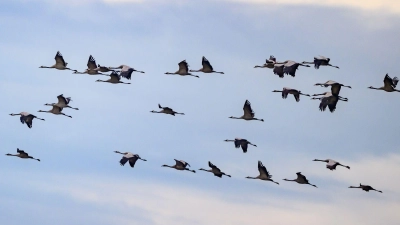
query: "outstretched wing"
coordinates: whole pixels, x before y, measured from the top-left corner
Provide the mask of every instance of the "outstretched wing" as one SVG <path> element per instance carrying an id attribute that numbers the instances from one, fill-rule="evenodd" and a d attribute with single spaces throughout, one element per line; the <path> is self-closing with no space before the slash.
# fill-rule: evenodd
<path id="1" fill-rule="evenodd" d="M 178 65 L 179 67 L 179 71 L 184 72 L 186 72 L 187 73 L 189 69 L 188 70 L 188 65 L 186 61 L 187 60 L 185 60 L 181 61 Z"/>
<path id="2" fill-rule="evenodd" d="M 251 115 L 249 116 L 254 117 L 255 114 L 251 107 L 251 103 L 247 100 L 246 99 L 244 106 L 243 105 L 244 114 L 247 115 Z"/>
<path id="3" fill-rule="evenodd" d="M 56 54 L 55 58 L 56 64 L 59 64 L 65 67 L 67 64 L 64 60 L 62 54 L 58 51 Z"/>
<path id="4" fill-rule="evenodd" d="M 129 163 L 132 168 L 133 168 L 135 164 L 138 159 L 138 158 L 139 157 L 135 156 L 131 158 L 129 158 Z"/>
<path id="5" fill-rule="evenodd" d="M 125 157 L 122 157 L 121 161 L 120 159 L 120 163 L 123 167 L 129 159 L 124 156 Z"/>
<path id="6" fill-rule="evenodd" d="M 202 59 L 202 64 L 203 68 L 207 68 L 212 71 L 213 71 L 213 68 L 209 61 L 203 56 Z"/>
<path id="7" fill-rule="evenodd" d="M 260 174 L 265 174 L 268 178 L 272 178 L 272 174 L 271 176 L 265 167 L 260 160 L 259 162 L 258 160 L 258 169 Z"/>
<path id="8" fill-rule="evenodd" d="M 90 54 L 88 61 L 87 66 L 89 70 L 93 70 L 97 68 L 97 65 L 95 60 L 93 56 L 91 55 Z"/>

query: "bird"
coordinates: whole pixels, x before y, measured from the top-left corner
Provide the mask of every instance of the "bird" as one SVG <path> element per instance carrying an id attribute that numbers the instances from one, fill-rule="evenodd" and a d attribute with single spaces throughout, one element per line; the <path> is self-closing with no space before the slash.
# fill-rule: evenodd
<path id="1" fill-rule="evenodd" d="M 130 166 L 133 168 L 137 160 L 139 159 L 143 161 L 147 161 L 146 159 L 142 159 L 138 154 L 134 154 L 130 152 L 125 152 L 113 151 L 116 153 L 124 155 L 120 161 L 120 165 L 123 166 L 129 161 Z"/>
<path id="2" fill-rule="evenodd" d="M 72 118 L 72 116 L 67 115 L 63 113 L 62 112 L 62 108 L 59 107 L 55 105 L 53 105 L 51 110 L 46 111 L 40 110 L 37 112 L 42 112 L 51 113 L 55 115 L 62 115 L 67 117 Z"/>
<path id="3" fill-rule="evenodd" d="M 325 97 L 329 97 L 333 95 L 332 94 L 331 92 L 323 92 L 325 93 L 318 94 L 314 94 L 311 96 L 319 96 L 323 95 L 322 97 L 314 98 L 316 97 L 311 98 L 312 100 L 316 99 L 320 99 L 320 100 Z M 345 97 L 338 96 L 339 100 L 346 101 L 348 101 L 348 98 L 343 98 Z"/>
<path id="4" fill-rule="evenodd" d="M 196 172 L 195 170 L 191 170 L 185 167 L 189 166 L 190 168 L 190 165 L 186 162 L 182 160 L 180 160 L 174 159 L 176 163 L 174 166 L 164 165 L 161 166 L 164 167 L 168 167 L 173 168 L 177 170 L 187 170 L 194 173 Z"/>
<path id="5" fill-rule="evenodd" d="M 78 108 L 74 108 L 68 105 L 71 100 L 72 102 L 71 97 L 64 97 L 63 94 L 61 94 L 57 96 L 58 102 L 59 103 L 47 103 L 44 105 L 49 106 L 57 106 L 61 108 L 69 108 L 77 110 L 79 110 Z"/>
<path id="6" fill-rule="evenodd" d="M 98 70 L 101 72 L 112 72 L 116 70 L 110 69 L 111 68 L 104 66 L 99 65 L 101 64 L 96 65 L 98 66 Z"/>
<path id="7" fill-rule="evenodd" d="M 400 92 L 400 90 L 395 89 L 399 81 L 400 80 L 396 77 L 393 78 L 393 79 L 387 74 L 386 73 L 383 83 L 384 81 L 384 86 L 379 88 L 375 88 L 371 86 L 369 87 L 370 89 L 383 90 L 387 92 Z"/>
<path id="8" fill-rule="evenodd" d="M 274 181 L 274 180 L 270 179 L 272 178 L 272 176 L 266 168 L 262 163 L 261 161 L 258 161 L 258 169 L 260 174 L 256 177 L 251 177 L 249 176 L 245 178 L 252 179 L 258 179 L 268 181 L 270 181 L 279 185 L 279 183 Z"/>
<path id="9" fill-rule="evenodd" d="M 19 149 L 18 147 L 17 149 L 17 153 L 19 154 L 12 154 L 8 153 L 5 155 L 10 156 L 14 156 L 24 159 L 33 159 L 39 161 L 41 160 L 39 159 L 33 158 L 32 156 L 28 156 L 30 155 L 24 151 Z"/>
<path id="10" fill-rule="evenodd" d="M 327 163 L 326 168 L 331 170 L 331 171 L 335 170 L 337 166 L 341 166 L 349 169 L 351 168 L 348 166 L 343 165 L 338 162 L 331 159 L 322 160 L 316 159 L 312 160 L 314 161 L 318 161 L 325 162 Z"/>
<path id="11" fill-rule="evenodd" d="M 339 99 L 339 97 L 334 95 L 332 95 L 328 97 L 322 97 L 321 100 L 319 107 L 320 111 L 325 111 L 325 110 L 327 106 L 332 114 L 335 111 L 336 107 L 337 104 L 339 100 L 345 101 L 349 101 L 346 99 Z M 318 98 L 313 98 L 316 99 Z"/>
<path id="12" fill-rule="evenodd" d="M 252 145 L 253 146 L 257 147 L 257 145 L 253 144 L 247 140 L 246 139 L 236 138 L 234 139 L 236 140 L 229 140 L 227 139 L 223 141 L 228 142 L 234 142 L 236 148 L 237 148 L 241 147 L 243 151 L 243 153 L 246 153 L 248 148 L 248 144 Z"/>
<path id="13" fill-rule="evenodd" d="M 329 66 L 340 69 L 339 68 L 338 66 L 334 66 L 329 63 L 330 62 L 330 58 L 328 58 L 320 55 L 315 57 L 314 56 L 314 61 L 312 62 L 306 62 L 304 61 L 301 63 L 306 64 L 314 64 L 314 68 L 317 69 L 319 69 L 320 66 Z"/>
<path id="14" fill-rule="evenodd" d="M 299 66 L 310 67 L 309 65 L 301 64 L 303 63 L 298 63 L 294 61 L 288 60 L 284 65 L 283 69 L 283 73 L 285 74 L 292 75 L 290 76 L 295 77 L 296 70 L 297 70 Z"/>
<path id="15" fill-rule="evenodd" d="M 130 84 L 132 83 L 127 83 L 120 81 L 121 77 L 118 73 L 119 72 L 114 71 L 109 75 L 110 77 L 110 79 L 106 80 L 96 80 L 96 82 L 107 82 L 113 84 L 120 84 L 118 83 L 126 84 Z"/>
<path id="16" fill-rule="evenodd" d="M 224 74 L 224 72 L 220 72 L 214 71 L 212 66 L 208 60 L 203 56 L 202 59 L 202 65 L 203 67 L 201 69 L 197 70 L 189 70 L 189 72 L 196 72 L 211 73 L 215 73 Z"/>
<path id="17" fill-rule="evenodd" d="M 292 181 L 296 182 L 300 184 L 308 184 L 317 188 L 317 186 L 309 183 L 309 182 L 305 176 L 300 173 L 302 172 L 297 172 L 296 175 L 297 173 L 297 178 L 293 180 L 284 179 L 282 180 L 288 181 Z"/>
<path id="18" fill-rule="evenodd" d="M 91 55 L 90 55 L 88 60 L 87 65 L 88 68 L 83 72 L 79 72 L 76 70 L 74 70 L 74 74 L 81 74 L 98 75 L 108 75 L 106 74 L 100 73 L 100 68 L 98 67 L 97 66 L 96 62 L 93 56 Z"/>
<path id="19" fill-rule="evenodd" d="M 28 128 L 32 128 L 32 122 L 34 118 L 45 121 L 45 119 L 39 118 L 34 115 L 31 114 L 27 112 L 23 112 L 16 114 L 12 113 L 8 115 L 15 116 L 21 115 L 20 116 L 20 121 L 22 124 L 26 123 L 28 127 Z"/>
<path id="20" fill-rule="evenodd" d="M 108 69 L 112 70 L 113 69 L 121 69 L 119 74 L 120 76 L 125 78 L 129 80 L 131 79 L 131 76 L 133 72 L 146 73 L 143 71 L 139 71 L 126 65 L 121 65 L 118 67 L 109 67 Z"/>
<path id="21" fill-rule="evenodd" d="M 178 64 L 179 68 L 179 70 L 173 73 L 167 72 L 164 74 L 170 75 L 174 75 L 189 76 L 193 76 L 199 78 L 199 76 L 195 75 L 191 75 L 193 74 L 189 73 L 188 64 L 186 61 L 187 60 L 184 60 L 182 61 Z"/>
<path id="22" fill-rule="evenodd" d="M 228 117 L 232 119 L 236 119 L 253 120 L 258 120 L 264 122 L 264 120 L 262 119 L 254 118 L 255 114 L 251 107 L 251 103 L 247 100 L 246 100 L 244 105 L 243 107 L 244 115 L 240 117 L 232 117 L 234 116 Z"/>
<path id="23" fill-rule="evenodd" d="M 65 62 L 63 57 L 61 53 L 58 50 L 55 57 L 55 59 L 56 63 L 54 65 L 49 67 L 45 66 L 41 66 L 38 68 L 54 68 L 60 70 L 72 70 L 66 66 L 68 65 L 66 64 L 69 64 Z"/>
<path id="24" fill-rule="evenodd" d="M 266 59 L 266 62 L 261 66 L 257 66 L 259 65 L 254 66 L 254 68 L 267 68 L 272 69 L 274 68 L 274 64 L 277 63 L 276 60 L 276 58 L 272 55 L 270 55 L 269 59 Z"/>
<path id="25" fill-rule="evenodd" d="M 351 188 L 360 188 L 365 191 L 368 192 L 371 190 L 376 191 L 382 193 L 384 192 L 381 192 L 383 191 L 377 190 L 368 185 L 363 185 L 360 183 L 361 184 L 357 187 L 353 186 L 348 187 Z"/>
<path id="26" fill-rule="evenodd" d="M 163 107 L 159 104 L 158 103 L 158 107 L 163 110 L 159 111 L 155 111 L 153 110 L 149 112 L 156 113 L 162 113 L 171 115 L 175 116 L 176 114 L 185 115 L 184 113 L 180 113 L 176 112 L 172 109 L 168 107 Z"/>
<path id="27" fill-rule="evenodd" d="M 351 88 L 351 86 L 347 86 L 339 83 L 335 81 L 329 80 L 327 82 L 323 83 L 317 83 L 313 86 L 318 86 L 325 87 L 332 86 L 336 85 L 345 87 L 350 88 Z"/>
<path id="28" fill-rule="evenodd" d="M 216 166 L 209 161 L 208 164 L 211 169 L 209 170 L 207 170 L 202 168 L 198 169 L 200 170 L 213 173 L 215 177 L 216 176 L 220 178 L 222 178 L 223 174 L 224 175 L 228 177 L 231 177 L 231 175 L 228 175 L 223 172 Z"/>
<path id="29" fill-rule="evenodd" d="M 284 87 L 282 91 L 277 90 L 271 91 L 274 92 L 281 92 L 282 94 L 282 98 L 285 99 L 287 98 L 288 94 L 292 94 L 294 97 L 297 103 L 298 102 L 300 101 L 300 95 L 302 95 L 310 97 L 310 95 L 309 94 L 305 94 L 301 93 L 301 91 L 294 89 L 286 87 Z"/>

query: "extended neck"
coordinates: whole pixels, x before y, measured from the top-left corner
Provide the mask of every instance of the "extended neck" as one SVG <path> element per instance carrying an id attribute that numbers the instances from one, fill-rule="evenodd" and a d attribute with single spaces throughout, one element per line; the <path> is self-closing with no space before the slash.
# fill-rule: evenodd
<path id="1" fill-rule="evenodd" d="M 253 177 L 252 177 L 249 176 L 245 178 L 249 179 L 258 179 L 258 177 Z"/>

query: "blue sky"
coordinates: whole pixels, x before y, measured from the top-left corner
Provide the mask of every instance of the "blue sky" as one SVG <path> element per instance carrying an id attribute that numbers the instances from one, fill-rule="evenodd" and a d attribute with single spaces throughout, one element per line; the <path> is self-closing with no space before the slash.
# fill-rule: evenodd
<path id="1" fill-rule="evenodd" d="M 400 94 L 369 90 L 367 86 L 382 87 L 384 75 L 398 76 L 397 60 L 399 56 L 400 5 L 392 1 L 328 1 L 321 3 L 316 1 L 286 0 L 279 4 L 269 0 L 237 1 L 134 1 L 92 0 L 72 1 L 21 0 L 0 2 L 0 59 L 3 71 L 0 84 L 2 153 L 15 153 L 16 148 L 24 149 L 42 162 L 0 156 L 0 219 L 9 225 L 24 224 L 101 224 L 264 224 L 268 222 L 272 224 L 398 224 L 400 205 L 400 157 L 397 138 L 400 131 L 397 120 Z M 146 73 L 133 75 L 130 85 L 115 85 L 94 82 L 104 77 L 73 74 L 69 71 L 38 69 L 42 65 L 52 66 L 56 51 L 61 52 L 71 68 L 84 71 L 89 55 L 93 55 L 99 64 L 109 66 L 129 65 Z M 349 98 L 349 102 L 340 102 L 336 112 L 319 112 L 318 103 L 303 96 L 298 104 L 291 96 L 285 100 L 271 90 L 293 87 L 309 94 L 321 93 L 329 90 L 312 84 L 334 80 L 353 87 L 341 90 L 341 95 Z M 310 61 L 318 54 L 330 57 L 332 65 L 339 65 L 340 69 L 323 67 L 318 70 L 301 67 L 295 77 L 278 78 L 268 69 L 253 69 L 272 54 L 280 60 Z M 180 61 L 186 59 L 192 70 L 201 68 L 201 56 L 207 57 L 215 69 L 226 74 L 199 74 L 202 78 L 168 76 L 163 73 L 176 71 Z M 202 171 L 194 174 L 160 167 L 164 164 L 172 165 L 175 158 L 190 162 L 192 169 L 207 168 L 207 162 L 211 161 L 233 177 L 220 179 Z M 73 98 L 71 105 L 81 110 L 64 110 L 71 118 L 36 112 L 48 109 L 44 104 L 54 102 L 60 93 Z M 114 150 L 135 152 L 149 161 L 139 161 L 134 168 L 119 166 L 120 155 L 114 154 Z M 263 118 L 266 122 L 231 120 L 228 116 L 241 116 L 245 99 L 251 102 L 257 118 Z M 257 160 L 262 161 L 279 185 L 258 180 L 248 180 L 243 177 L 258 175 Z M 19 118 L 7 115 L 22 111 L 33 113 L 47 121 L 34 120 L 32 130 L 19 123 Z M 323 163 L 311 161 L 316 158 L 331 158 L 351 166 L 351 170 L 340 168 L 333 172 L 326 169 Z M 246 155 L 223 139 L 246 138 L 259 147 L 250 147 Z M 294 179 L 296 172 L 302 172 L 318 188 L 281 181 L 285 178 Z M 186 115 L 176 117 L 148 112 L 157 109 L 158 102 Z M 383 191 L 370 193 L 346 188 L 361 182 Z"/>

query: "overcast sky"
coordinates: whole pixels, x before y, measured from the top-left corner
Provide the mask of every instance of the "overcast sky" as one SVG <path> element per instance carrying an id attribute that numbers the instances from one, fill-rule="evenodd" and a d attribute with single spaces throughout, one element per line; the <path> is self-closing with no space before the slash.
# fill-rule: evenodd
<path id="1" fill-rule="evenodd" d="M 0 57 L 2 72 L 0 79 L 2 154 L 15 153 L 18 147 L 41 161 L 0 156 L 0 220 L 10 225 L 130 224 L 178 225 L 189 224 L 277 224 L 281 225 L 306 224 L 398 225 L 400 220 L 400 156 L 398 144 L 400 129 L 398 119 L 400 93 L 369 90 L 368 86 L 381 87 L 386 72 L 392 77 L 400 76 L 397 61 L 400 57 L 400 3 L 390 0 L 344 1 L 284 0 L 222 0 L 218 1 L 182 0 L 6 0 L 0 2 Z M 108 77 L 83 75 L 52 69 L 38 69 L 41 65 L 52 66 L 57 51 L 61 52 L 70 68 L 83 71 L 91 54 L 100 65 L 111 66 L 128 65 L 147 73 L 132 75 L 131 86 L 94 82 Z M 340 95 L 349 98 L 349 102 L 339 102 L 334 113 L 318 111 L 319 102 L 304 96 L 297 103 L 291 95 L 284 101 L 279 93 L 271 93 L 284 87 L 296 88 L 307 94 L 321 93 L 330 90 L 313 84 L 333 80 L 353 87 L 342 89 Z M 340 68 L 323 67 L 319 69 L 300 67 L 295 77 L 278 78 L 270 69 L 255 69 L 254 65 L 262 65 L 271 54 L 279 60 L 312 61 L 314 56 L 324 55 Z M 165 72 L 175 72 L 180 61 L 186 59 L 191 69 L 201 69 L 201 56 L 207 57 L 215 69 L 226 74 L 198 74 L 200 78 L 164 75 Z M 164 164 L 173 165 L 175 159 L 183 159 L 191 165 L 191 169 L 207 168 L 210 161 L 232 177 L 219 178 L 203 171 L 193 173 L 160 167 Z M 58 94 L 73 97 L 70 105 L 80 110 L 64 109 L 71 118 L 36 112 L 51 109 L 45 103 L 56 103 Z M 137 153 L 148 162 L 138 161 L 135 168 L 119 165 L 120 155 L 112 152 L 116 150 Z M 233 120 L 227 117 L 243 115 L 242 107 L 247 98 L 250 102 L 257 118 L 263 118 L 266 122 Z M 258 174 L 257 160 L 262 162 L 280 185 L 265 181 L 244 179 Z M 18 118 L 7 114 L 27 111 L 47 121 L 34 120 L 32 130 L 20 123 Z M 259 147 L 250 146 L 246 154 L 224 140 L 244 137 Z M 324 162 L 312 162 L 316 159 L 333 159 L 350 166 L 350 170 L 340 167 L 335 171 L 326 170 Z M 296 178 L 296 172 L 301 172 L 318 188 L 281 180 Z M 186 114 L 173 116 L 148 112 L 158 110 L 157 103 Z M 368 192 L 347 187 L 361 183 L 370 185 L 384 193 Z"/>

